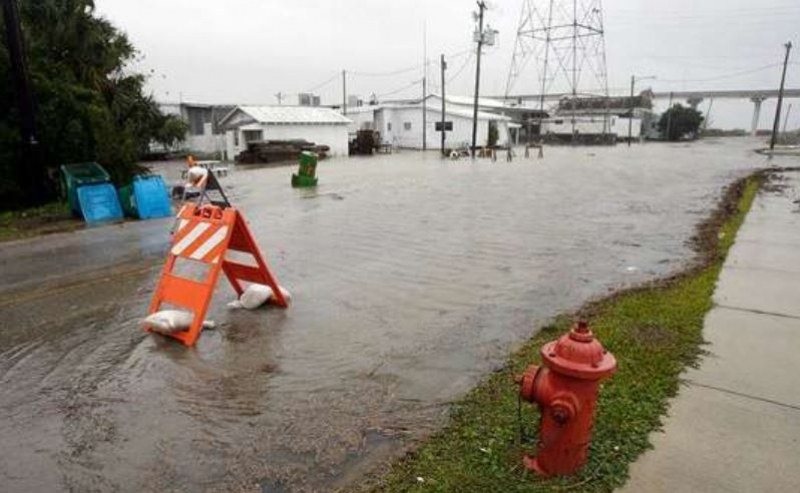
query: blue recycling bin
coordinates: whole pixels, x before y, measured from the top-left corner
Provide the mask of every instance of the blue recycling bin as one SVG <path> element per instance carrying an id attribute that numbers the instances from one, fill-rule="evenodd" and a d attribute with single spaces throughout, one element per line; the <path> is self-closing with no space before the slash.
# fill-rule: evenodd
<path id="1" fill-rule="evenodd" d="M 86 222 L 90 225 L 103 222 L 122 220 L 123 214 L 116 190 L 112 184 L 107 183 L 92 185 L 84 185 L 77 188 L 76 193 L 81 212 Z"/>
<path id="2" fill-rule="evenodd" d="M 132 184 L 133 192 L 133 198 L 135 201 L 135 208 L 140 219 L 147 219 L 168 217 L 172 215 L 172 210 L 168 192 L 165 184 L 161 176 L 154 175 L 148 176 L 139 175 L 135 177 Z"/>

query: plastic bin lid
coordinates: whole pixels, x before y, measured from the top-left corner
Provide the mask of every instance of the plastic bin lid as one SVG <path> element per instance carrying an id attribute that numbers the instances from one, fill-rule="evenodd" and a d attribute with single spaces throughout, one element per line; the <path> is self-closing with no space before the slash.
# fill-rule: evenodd
<path id="1" fill-rule="evenodd" d="M 78 201 L 80 205 L 80 209 L 86 222 L 90 224 L 101 222 L 117 220 L 121 220 L 123 215 L 116 191 L 113 185 L 106 183 L 101 184 L 80 186 L 77 190 Z"/>
<path id="2" fill-rule="evenodd" d="M 160 176 L 135 176 L 132 186 L 138 215 L 141 219 L 168 217 L 172 215 L 172 209 L 167 190 L 163 180 Z"/>

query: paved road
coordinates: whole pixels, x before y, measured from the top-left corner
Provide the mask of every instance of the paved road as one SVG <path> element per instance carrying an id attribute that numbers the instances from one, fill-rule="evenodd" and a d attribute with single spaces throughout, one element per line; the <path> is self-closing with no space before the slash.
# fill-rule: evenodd
<path id="1" fill-rule="evenodd" d="M 703 333 L 710 344 L 700 367 L 687 372 L 685 385 L 672 403 L 663 433 L 656 433 L 651 438 L 655 447 L 632 466 L 630 479 L 622 492 L 665 492 L 692 491 L 715 492 L 800 491 L 800 173 L 785 173 L 758 196 L 731 250 L 720 277 L 714 299 L 716 305 L 707 316 Z"/>

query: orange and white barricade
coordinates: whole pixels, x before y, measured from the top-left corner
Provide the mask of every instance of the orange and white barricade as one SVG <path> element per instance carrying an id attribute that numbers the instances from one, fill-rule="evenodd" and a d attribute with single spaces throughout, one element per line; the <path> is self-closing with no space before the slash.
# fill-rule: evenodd
<path id="1" fill-rule="evenodd" d="M 257 283 L 269 286 L 273 291 L 271 302 L 281 307 L 288 307 L 288 302 L 263 257 L 241 213 L 233 207 L 224 208 L 214 205 L 185 204 L 178 215 L 178 222 L 163 271 L 149 309 L 149 315 L 161 310 L 162 304 L 166 303 L 192 311 L 193 319 L 188 330 L 167 334 L 188 346 L 193 346 L 199 337 L 220 272 L 224 272 L 239 297 L 244 289 L 243 283 Z M 181 258 L 205 264 L 207 268 L 201 280 L 195 280 L 175 274 L 176 264 Z M 256 265 L 248 265 L 226 258 L 226 253 L 231 250 L 247 253 L 253 257 Z"/>

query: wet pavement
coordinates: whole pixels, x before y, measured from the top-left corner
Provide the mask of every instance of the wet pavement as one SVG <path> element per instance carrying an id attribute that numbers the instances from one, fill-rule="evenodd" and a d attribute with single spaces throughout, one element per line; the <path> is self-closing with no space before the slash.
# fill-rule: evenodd
<path id="1" fill-rule="evenodd" d="M 162 264 L 172 220 L 142 221 L 0 245 L 0 482 L 4 491 L 317 491 L 348 485 L 377 462 L 395 455 L 408 441 L 425 436 L 445 422 L 448 404 L 464 393 L 548 318 L 617 288 L 678 270 L 692 255 L 687 245 L 695 224 L 708 215 L 723 186 L 757 166 L 793 164 L 792 158 L 768 158 L 750 152 L 760 143 L 749 139 L 722 139 L 694 143 L 605 148 L 548 148 L 543 160 L 452 162 L 410 151 L 394 155 L 324 161 L 319 167 L 320 185 L 317 190 L 294 190 L 288 185 L 294 167 L 239 169 L 221 181 L 247 218 L 276 275 L 295 297 L 289 310 L 231 311 L 224 306 L 234 292 L 221 280 L 209 315 L 219 329 L 205 332 L 193 350 L 139 330 Z"/>

